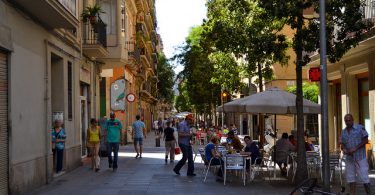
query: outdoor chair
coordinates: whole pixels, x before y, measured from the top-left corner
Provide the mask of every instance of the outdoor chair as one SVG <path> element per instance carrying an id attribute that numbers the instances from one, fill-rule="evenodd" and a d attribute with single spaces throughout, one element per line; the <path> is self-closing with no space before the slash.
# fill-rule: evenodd
<path id="1" fill-rule="evenodd" d="M 314 173 L 316 177 L 322 176 L 321 171 L 321 163 L 322 163 L 321 159 L 320 152 L 313 151 L 309 151 L 307 152 L 306 153 L 306 159 L 307 163 L 308 177 L 311 178 Z"/>
<path id="2" fill-rule="evenodd" d="M 255 175 L 260 175 L 258 174 L 262 171 L 263 157 L 257 157 L 254 162 L 250 166 L 249 174 L 250 178 L 250 181 L 253 181 L 255 177 Z M 250 159 L 250 164 L 251 162 L 251 157 Z"/>
<path id="3" fill-rule="evenodd" d="M 340 184 L 342 184 L 342 164 L 341 151 L 334 151 L 336 152 L 331 152 L 329 155 L 330 173 L 330 181 L 332 182 L 335 176 L 335 173 L 338 168 L 339 174 Z"/>
<path id="4" fill-rule="evenodd" d="M 226 184 L 227 176 L 227 171 L 230 170 L 234 170 L 241 171 L 241 177 L 243 181 L 244 187 L 246 184 L 246 158 L 242 157 L 244 156 L 234 155 L 226 155 L 224 158 L 224 185 Z"/>
<path id="5" fill-rule="evenodd" d="M 199 140 L 201 145 L 205 145 L 207 140 L 207 133 L 202 132 L 200 136 L 200 140 Z"/>
<path id="6" fill-rule="evenodd" d="M 211 165 L 212 159 L 215 159 L 213 158 L 212 157 L 210 161 L 207 161 L 205 153 L 205 149 L 204 148 L 200 148 L 199 151 L 201 158 L 204 164 L 204 166 L 201 176 L 202 174 L 202 179 L 204 175 L 204 177 L 203 181 L 205 182 L 207 178 L 208 173 L 211 167 L 212 166 L 214 166 L 216 168 L 217 166 L 221 166 L 222 165 Z"/>

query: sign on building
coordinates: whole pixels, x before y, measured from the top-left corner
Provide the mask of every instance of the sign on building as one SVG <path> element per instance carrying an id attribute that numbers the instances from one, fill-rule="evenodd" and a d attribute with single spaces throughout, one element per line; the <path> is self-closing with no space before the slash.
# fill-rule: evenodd
<path id="1" fill-rule="evenodd" d="M 111 85 L 111 92 L 110 90 L 111 96 L 111 110 L 118 111 L 124 111 L 125 109 L 125 79 L 121 79 L 114 81 Z"/>

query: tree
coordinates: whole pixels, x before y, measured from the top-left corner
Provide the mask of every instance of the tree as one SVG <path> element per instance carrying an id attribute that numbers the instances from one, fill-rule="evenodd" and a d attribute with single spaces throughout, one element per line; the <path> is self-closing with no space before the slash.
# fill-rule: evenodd
<path id="1" fill-rule="evenodd" d="M 213 42 L 214 48 L 225 53 L 230 53 L 239 59 L 244 59 L 243 70 L 245 76 L 251 78 L 256 76 L 259 89 L 263 92 L 263 80 L 272 80 L 272 65 L 277 62 L 283 65 L 287 64 L 289 57 L 285 54 L 288 47 L 288 41 L 285 35 L 279 33 L 283 25 L 280 21 L 269 16 L 265 10 L 259 7 L 257 0 L 207 0 L 208 14 L 208 19 L 204 24 L 205 29 L 204 34 L 204 38 L 209 42 Z M 261 115 L 259 119 L 260 128 L 263 129 L 263 116 Z M 261 130 L 261 146 L 264 142 L 264 132 Z"/>
<path id="2" fill-rule="evenodd" d="M 295 32 L 292 46 L 296 54 L 296 86 L 297 126 L 298 154 L 297 160 L 298 166 L 295 180 L 297 184 L 302 181 L 307 177 L 307 171 L 306 156 L 304 144 L 304 130 L 302 80 L 302 66 L 305 66 L 310 60 L 310 56 L 306 53 L 318 51 L 320 42 L 319 33 L 319 18 L 304 18 L 303 11 L 309 8 L 313 8 L 319 14 L 319 0 L 260 0 L 260 7 L 264 8 L 266 11 L 273 19 L 283 21 L 283 24 L 291 27 Z M 364 0 L 331 0 L 326 2 L 327 32 L 327 56 L 330 62 L 336 62 L 351 48 L 356 46 L 359 41 L 363 39 L 363 33 L 369 29 L 371 24 L 363 20 L 365 14 L 359 11 L 364 4 Z"/>
<path id="3" fill-rule="evenodd" d="M 180 50 L 178 54 L 173 57 L 179 63 L 184 66 L 183 71 L 178 75 L 178 79 L 183 81 L 184 85 L 184 88 L 178 88 L 185 90 L 186 95 L 185 99 L 189 101 L 194 110 L 200 114 L 205 113 L 211 113 L 214 107 L 216 107 L 218 104 L 220 96 L 220 85 L 214 84 L 210 82 L 212 77 L 212 73 L 214 72 L 214 68 L 212 64 L 208 59 L 209 53 L 201 47 L 201 36 L 203 28 L 199 26 L 192 28 L 187 38 L 184 45 L 180 47 Z"/>
<path id="4" fill-rule="evenodd" d="M 213 42 L 216 49 L 227 53 L 231 53 L 239 59 L 244 59 L 244 69 L 245 76 L 249 77 L 258 76 L 258 85 L 261 91 L 263 90 L 263 81 L 264 77 L 269 81 L 272 77 L 272 70 L 271 65 L 278 61 L 283 65 L 287 63 L 288 57 L 286 51 L 288 43 L 285 35 L 274 33 L 280 31 L 282 25 L 265 14 L 264 10 L 257 7 L 257 1 L 241 0 L 207 0 L 208 14 L 208 20 L 204 23 L 205 31 L 204 38 Z"/>
<path id="5" fill-rule="evenodd" d="M 304 98 L 316 103 L 318 103 L 319 91 L 319 86 L 313 83 L 303 83 L 302 89 Z M 296 90 L 297 86 L 295 85 L 288 87 L 286 90 L 291 93 L 296 94 Z"/>
<path id="6" fill-rule="evenodd" d="M 158 57 L 157 72 L 158 70 L 158 80 L 159 82 L 157 83 L 158 89 L 158 98 L 162 100 L 164 103 L 171 104 L 173 103 L 174 95 L 173 87 L 174 85 L 174 75 L 173 66 L 169 63 L 167 59 L 163 53 L 160 53 Z"/>

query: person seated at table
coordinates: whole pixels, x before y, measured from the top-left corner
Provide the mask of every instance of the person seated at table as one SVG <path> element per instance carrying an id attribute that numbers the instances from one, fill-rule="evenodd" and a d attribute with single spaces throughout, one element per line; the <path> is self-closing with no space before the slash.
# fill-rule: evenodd
<path id="1" fill-rule="evenodd" d="M 217 129 L 216 130 L 216 136 L 219 140 L 222 136 L 221 130 Z"/>
<path id="2" fill-rule="evenodd" d="M 283 133 L 282 136 L 282 138 L 277 141 L 276 144 L 276 162 L 280 168 L 282 176 L 286 176 L 287 172 L 287 160 L 289 156 L 289 153 L 293 151 L 296 151 L 296 147 L 288 140 L 288 135 L 287 133 Z"/>
<path id="3" fill-rule="evenodd" d="M 210 161 L 212 158 L 211 165 L 221 165 L 221 166 L 216 175 L 217 175 L 217 180 L 222 180 L 224 167 L 224 163 L 222 159 L 221 158 L 221 154 L 214 148 L 219 145 L 219 142 L 217 138 L 215 137 L 214 136 L 206 146 L 205 149 L 205 154 L 207 162 L 211 162 Z"/>
<path id="4" fill-rule="evenodd" d="M 306 131 L 304 135 L 305 143 L 305 147 L 306 151 L 314 151 L 314 147 L 312 142 L 310 138 L 309 139 L 308 135 Z"/>
<path id="5" fill-rule="evenodd" d="M 297 146 L 297 141 L 294 136 L 295 135 L 289 135 L 289 138 L 288 136 L 290 143 L 291 143 L 295 146 Z"/>
<path id="6" fill-rule="evenodd" d="M 240 154 L 246 155 L 250 155 L 251 157 L 251 164 L 257 163 L 255 164 L 260 164 L 261 160 L 256 158 L 260 157 L 260 152 L 258 147 L 255 142 L 253 142 L 250 136 L 245 136 L 244 139 L 245 144 L 246 142 L 246 146 L 244 150 Z M 249 169 L 250 167 L 250 159 L 246 160 L 246 168 Z M 254 161 L 257 159 L 257 162 Z"/>
<path id="7" fill-rule="evenodd" d="M 229 131 L 227 135 L 227 142 L 228 146 L 234 147 L 233 148 L 234 150 L 238 152 L 241 151 L 244 146 L 241 143 L 240 139 L 235 135 L 234 131 Z"/>

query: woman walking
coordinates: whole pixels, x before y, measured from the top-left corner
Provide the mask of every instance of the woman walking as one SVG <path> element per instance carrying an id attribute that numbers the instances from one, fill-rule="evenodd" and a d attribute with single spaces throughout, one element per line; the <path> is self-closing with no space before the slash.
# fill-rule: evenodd
<path id="1" fill-rule="evenodd" d="M 66 135 L 65 131 L 62 127 L 62 121 L 60 120 L 55 120 L 55 124 L 52 133 L 52 142 L 53 154 L 56 160 L 56 174 L 60 174 L 62 170 L 63 160 L 63 156 L 64 152 Z"/>
<path id="2" fill-rule="evenodd" d="M 98 172 L 100 169 L 100 159 L 99 155 L 100 141 L 100 136 L 101 138 L 100 132 L 100 128 L 97 124 L 97 120 L 93 118 L 90 121 L 90 126 L 87 130 L 87 141 L 88 145 L 90 148 L 92 156 L 91 158 L 92 162 L 92 169 L 96 172 Z"/>

